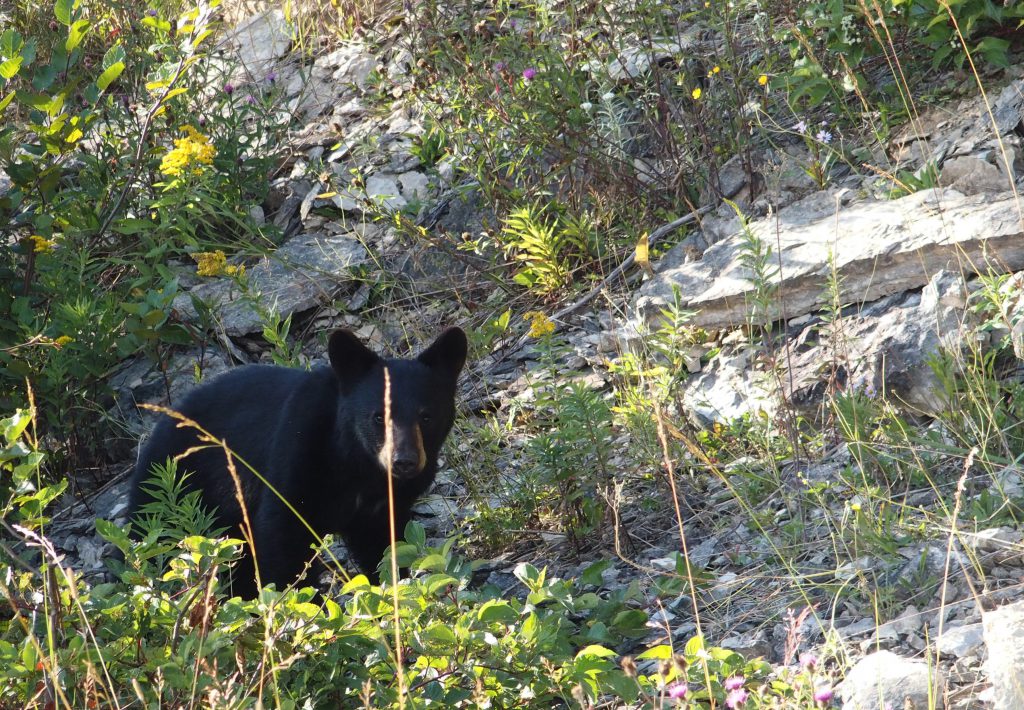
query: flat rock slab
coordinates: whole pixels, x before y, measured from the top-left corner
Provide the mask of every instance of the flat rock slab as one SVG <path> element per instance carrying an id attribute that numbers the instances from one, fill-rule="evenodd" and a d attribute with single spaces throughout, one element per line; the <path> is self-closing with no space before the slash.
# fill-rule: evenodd
<path id="1" fill-rule="evenodd" d="M 246 269 L 250 293 L 258 293 L 262 306 L 283 316 L 300 312 L 329 301 L 350 278 L 350 268 L 366 263 L 369 255 L 362 244 L 353 236 L 310 233 L 296 236 L 272 254 Z M 264 325 L 251 299 L 242 293 L 232 279 L 217 277 L 201 283 L 176 299 L 173 305 L 186 319 L 197 321 L 197 314 L 189 296 L 195 296 L 210 305 L 228 335 L 237 336 L 261 330 Z"/>
<path id="2" fill-rule="evenodd" d="M 844 303 L 866 302 L 924 285 L 939 270 L 964 273 L 1017 271 L 1024 268 L 1024 231 L 1020 206 L 1012 194 L 966 196 L 949 188 L 926 190 L 892 201 L 862 201 L 843 208 L 843 193 L 821 191 L 782 210 L 776 216 L 752 222 L 748 228 L 773 251 L 769 262 L 776 267 L 774 282 L 778 289 L 768 313 L 768 319 L 792 318 L 821 309 L 828 302 L 827 283 L 831 275 L 830 251 L 840 280 L 840 297 Z M 690 323 L 709 329 L 733 327 L 747 323 L 755 290 L 751 272 L 740 263 L 746 238 L 742 231 L 710 247 L 699 262 L 662 264 L 655 278 L 641 288 L 636 301 L 637 313 L 648 323 L 662 319 L 662 310 L 673 303 L 676 288 L 682 308 L 696 312 Z"/>

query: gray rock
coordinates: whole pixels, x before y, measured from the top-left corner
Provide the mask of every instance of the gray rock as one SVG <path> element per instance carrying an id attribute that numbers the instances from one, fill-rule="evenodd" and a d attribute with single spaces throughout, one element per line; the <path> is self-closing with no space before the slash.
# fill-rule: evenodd
<path id="1" fill-rule="evenodd" d="M 795 317 L 821 308 L 827 302 L 827 282 L 832 272 L 825 256 L 832 251 L 839 278 L 840 297 L 843 302 L 865 302 L 925 285 L 938 270 L 1001 273 L 1024 268 L 1024 235 L 1014 197 L 965 196 L 950 189 L 927 190 L 893 201 L 864 201 L 844 209 L 839 206 L 841 196 L 824 192 L 812 200 L 803 200 L 781 211 L 777 216 L 751 223 L 750 230 L 773 248 L 772 264 L 781 261 L 781 271 L 773 280 L 780 294 L 769 307 L 767 318 Z M 662 320 L 661 310 L 673 302 L 673 288 L 678 288 L 683 307 L 697 311 L 691 323 L 710 329 L 741 325 L 751 316 L 750 302 L 755 290 L 750 273 L 741 263 L 745 235 L 741 232 L 707 249 L 701 261 L 663 269 L 641 289 L 635 304 L 640 317 L 650 322 Z"/>
<path id="2" fill-rule="evenodd" d="M 318 58 L 314 63 L 312 71 L 313 76 L 325 80 L 329 78 L 337 84 L 349 84 L 363 91 L 366 87 L 368 78 L 371 72 L 376 68 L 377 60 L 366 48 L 361 42 L 352 42 Z"/>
<path id="3" fill-rule="evenodd" d="M 772 415 L 777 409 L 777 399 L 771 395 L 775 386 L 767 373 L 754 369 L 753 365 L 757 358 L 757 349 L 750 345 L 745 344 L 737 348 L 723 349 L 704 369 L 702 373 L 686 382 L 681 394 L 686 413 L 694 425 L 703 428 L 709 427 L 715 423 L 733 420 L 745 414 L 762 411 Z"/>
<path id="4" fill-rule="evenodd" d="M 1005 191 L 1011 187 L 1011 182 L 1000 168 L 975 156 L 960 156 L 949 159 L 943 164 L 939 184 L 943 186 L 950 187 L 966 195 L 983 194 L 995 194 Z"/>
<path id="5" fill-rule="evenodd" d="M 944 629 L 942 635 L 937 638 L 936 647 L 942 655 L 960 658 L 970 655 L 975 655 L 977 651 L 983 645 L 983 626 L 980 622 L 952 628 Z"/>
<path id="6" fill-rule="evenodd" d="M 406 198 L 402 196 L 398 177 L 390 174 L 375 174 L 366 179 L 366 196 L 384 208 L 390 210 L 399 210 L 407 204 Z"/>
<path id="7" fill-rule="evenodd" d="M 943 693 L 945 679 L 942 672 L 923 661 L 908 660 L 888 651 L 879 651 L 861 659 L 847 675 L 840 687 L 840 693 L 843 700 L 843 710 L 879 710 L 890 706 L 894 709 L 908 707 L 941 709 L 945 707 Z"/>
<path id="8" fill-rule="evenodd" d="M 1005 87 L 992 106 L 992 115 L 1000 134 L 1006 134 L 1016 131 L 1024 119 L 1024 80 L 1018 80 Z M 991 127 L 985 126 L 990 131 Z"/>
<path id="9" fill-rule="evenodd" d="M 323 79 L 312 74 L 302 85 L 296 96 L 288 104 L 289 111 L 300 114 L 306 119 L 310 119 L 321 114 L 329 108 L 333 107 L 340 92 L 338 86 L 329 79 Z"/>
<path id="10" fill-rule="evenodd" d="M 792 356 L 786 360 L 790 371 L 781 379 L 786 386 L 791 403 L 807 412 L 815 411 L 831 380 L 836 379 L 866 392 L 893 396 L 915 411 L 935 415 L 947 407 L 946 394 L 941 382 L 927 362 L 942 350 L 957 355 L 968 336 L 970 324 L 966 310 L 966 288 L 962 278 L 957 274 L 940 270 L 920 294 L 909 293 L 884 299 L 863 309 L 861 313 L 844 317 L 827 330 L 818 344 L 790 343 Z"/>
<path id="11" fill-rule="evenodd" d="M 654 40 L 648 45 L 640 47 L 628 47 L 610 60 L 606 67 L 601 60 L 591 61 L 587 68 L 593 74 L 609 76 L 613 81 L 623 81 L 635 78 L 648 72 L 653 65 L 667 59 L 681 56 L 694 46 L 695 27 L 688 36 L 681 37 L 677 40 Z"/>
<path id="12" fill-rule="evenodd" d="M 401 190 L 402 196 L 408 200 L 423 200 L 427 198 L 430 192 L 429 181 L 426 175 L 417 171 L 409 171 L 401 174 L 397 177 Z"/>
<path id="13" fill-rule="evenodd" d="M 283 317 L 329 301 L 348 279 L 350 269 L 365 262 L 368 257 L 366 250 L 355 238 L 347 235 L 328 236 L 314 233 L 296 236 L 275 252 L 247 270 L 247 277 L 251 291 L 258 294 L 262 306 L 278 313 Z M 233 280 L 226 278 L 212 278 L 191 289 L 190 294 L 212 306 L 215 314 L 221 319 L 224 330 L 228 335 L 242 335 L 260 330 L 264 323 L 250 300 L 239 291 Z M 196 320 L 197 314 L 188 295 L 184 294 L 174 300 L 174 306 L 185 318 Z"/>
<path id="14" fill-rule="evenodd" d="M 240 23 L 225 39 L 234 44 L 239 62 L 248 77 L 255 81 L 262 81 L 271 73 L 277 60 L 284 56 L 291 45 L 292 37 L 291 29 L 285 19 L 283 11 L 279 9 L 271 9 L 253 16 Z"/>
<path id="15" fill-rule="evenodd" d="M 723 197 L 730 198 L 734 196 L 743 188 L 747 181 L 747 173 L 741 156 L 737 155 L 729 159 L 719 170 L 718 175 L 721 193 Z"/>
<path id="16" fill-rule="evenodd" d="M 1018 601 L 983 614 L 984 638 L 988 655 L 985 667 L 989 681 L 992 687 L 992 706 L 996 708 L 1024 708 L 1024 601 Z"/>

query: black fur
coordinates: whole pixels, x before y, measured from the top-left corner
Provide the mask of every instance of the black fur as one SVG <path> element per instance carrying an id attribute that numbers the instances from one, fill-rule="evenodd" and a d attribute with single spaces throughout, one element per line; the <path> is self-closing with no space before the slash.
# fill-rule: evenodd
<path id="1" fill-rule="evenodd" d="M 440 448 L 453 423 L 456 381 L 466 359 L 467 341 L 461 329 L 451 328 L 415 359 L 382 359 L 347 331 L 335 331 L 329 342 L 330 365 L 309 372 L 277 366 L 251 365 L 235 369 L 192 391 L 176 409 L 228 444 L 230 448 L 272 484 L 322 537 L 326 533 L 340 534 L 360 567 L 373 576 L 389 542 L 386 469 L 379 455 L 385 444 L 384 411 L 384 367 L 390 374 L 393 443 L 391 457 L 395 497 L 396 529 L 400 536 L 410 517 L 410 506 L 434 481 Z M 310 558 L 313 537 L 292 512 L 240 462 L 236 463 L 253 531 L 261 582 L 283 586 L 294 581 Z M 178 471 L 192 471 L 189 488 L 201 490 L 205 505 L 217 508 L 218 524 L 240 538 L 241 512 L 222 448 L 208 447 L 180 459 Z M 150 499 L 140 485 L 149 477 L 152 466 L 199 444 L 195 430 L 162 415 L 141 454 L 131 483 L 130 516 Z M 257 590 L 250 555 L 235 569 L 233 593 L 251 598 Z"/>

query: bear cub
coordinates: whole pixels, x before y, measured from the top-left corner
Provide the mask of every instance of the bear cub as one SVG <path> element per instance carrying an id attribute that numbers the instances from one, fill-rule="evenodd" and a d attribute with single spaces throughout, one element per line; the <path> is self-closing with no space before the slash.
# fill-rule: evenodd
<path id="1" fill-rule="evenodd" d="M 460 328 L 450 328 L 415 359 L 384 359 L 369 349 L 350 332 L 341 329 L 331 335 L 328 348 L 330 365 L 309 371 L 266 365 L 250 365 L 237 368 L 190 392 L 175 409 L 226 444 L 285 497 L 318 534 L 339 533 L 357 564 L 373 577 L 390 540 L 386 473 L 390 462 L 395 499 L 396 532 L 401 535 L 410 517 L 410 508 L 434 481 L 440 449 L 454 422 L 456 383 L 467 356 L 467 338 Z M 205 506 L 216 511 L 216 524 L 241 539 L 242 514 L 222 448 L 200 443 L 195 429 L 162 414 L 140 456 L 131 481 L 129 516 L 134 518 L 151 498 L 145 490 L 152 466 L 189 452 L 178 461 L 178 473 L 191 472 L 186 490 L 199 490 Z M 261 583 L 276 583 L 278 590 L 295 581 L 312 557 L 313 536 L 291 510 L 240 462 L 235 461 L 252 530 Z M 232 578 L 233 593 L 250 599 L 258 592 L 251 554 L 244 555 Z M 386 368 L 390 378 L 391 446 L 386 446 L 384 394 Z"/>

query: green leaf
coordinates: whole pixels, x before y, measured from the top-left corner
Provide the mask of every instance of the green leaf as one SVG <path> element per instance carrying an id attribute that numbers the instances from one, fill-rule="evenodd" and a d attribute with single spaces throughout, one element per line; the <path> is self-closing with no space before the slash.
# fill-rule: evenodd
<path id="1" fill-rule="evenodd" d="M 100 91 L 104 91 L 121 74 L 125 67 L 124 62 L 116 62 L 105 69 L 96 81 L 96 86 Z"/>
<path id="2" fill-rule="evenodd" d="M 702 636 L 696 635 L 687 642 L 684 648 L 684 653 L 687 658 L 692 658 L 697 656 L 699 652 L 703 651 L 705 647 Z"/>
<path id="3" fill-rule="evenodd" d="M 12 92 L 0 100 L 0 112 L 2 112 L 11 102 L 15 96 L 14 92 Z"/>
<path id="4" fill-rule="evenodd" d="M 601 560 L 587 567 L 581 575 L 581 579 L 584 584 L 595 586 L 601 586 L 603 582 L 602 572 L 607 569 L 612 565 L 611 560 Z"/>
<path id="5" fill-rule="evenodd" d="M 102 59 L 101 66 L 105 69 L 119 62 L 123 64 L 126 59 L 126 54 L 123 48 L 120 44 L 116 44 L 109 48 Z"/>
<path id="6" fill-rule="evenodd" d="M 433 553 L 415 561 L 412 566 L 418 570 L 428 570 L 433 571 L 446 569 L 447 564 L 447 560 L 444 556 L 437 553 Z"/>
<path id="7" fill-rule="evenodd" d="M 6 80 L 12 79 L 19 71 L 23 62 L 23 58 L 20 54 L 10 58 L 0 64 L 0 77 Z"/>
<path id="8" fill-rule="evenodd" d="M 71 25 L 69 29 L 69 35 L 64 45 L 67 52 L 69 53 L 79 46 L 88 31 L 90 24 L 89 20 L 78 20 Z"/>
<path id="9" fill-rule="evenodd" d="M 2 427 L 4 437 L 8 444 L 10 444 L 19 439 L 31 421 L 31 414 L 26 410 L 17 409 L 12 416 L 0 421 L 0 427 Z"/>
<path id="10" fill-rule="evenodd" d="M 649 659 L 656 660 L 668 660 L 673 656 L 672 647 L 666 644 L 662 644 L 651 648 L 636 656 L 636 660 L 645 660 Z"/>
<path id="11" fill-rule="evenodd" d="M 501 600 L 489 600 L 482 605 L 477 613 L 478 618 L 481 622 L 488 623 L 512 624 L 520 617 L 507 601 Z"/>
<path id="12" fill-rule="evenodd" d="M 71 21 L 72 11 L 75 5 L 75 0 L 57 0 L 54 7 L 54 15 L 58 21 L 65 25 L 70 25 Z"/>
<path id="13" fill-rule="evenodd" d="M 410 521 L 405 527 L 403 532 L 404 538 L 408 543 L 421 547 L 425 545 L 426 540 L 425 529 L 423 525 L 415 521 Z"/>
<path id="14" fill-rule="evenodd" d="M 595 657 L 602 658 L 613 657 L 617 655 L 616 652 L 600 645 L 593 644 L 586 647 L 579 651 L 576 656 L 577 659 L 584 657 Z"/>
<path id="15" fill-rule="evenodd" d="M 456 641 L 455 633 L 445 624 L 438 623 L 427 627 L 421 631 L 419 635 L 422 639 L 433 643 L 447 645 L 454 645 Z"/>

